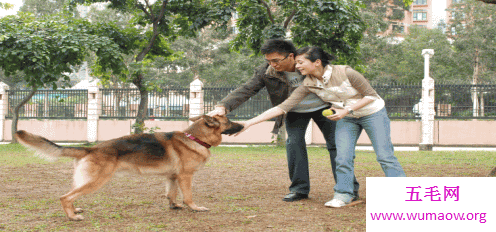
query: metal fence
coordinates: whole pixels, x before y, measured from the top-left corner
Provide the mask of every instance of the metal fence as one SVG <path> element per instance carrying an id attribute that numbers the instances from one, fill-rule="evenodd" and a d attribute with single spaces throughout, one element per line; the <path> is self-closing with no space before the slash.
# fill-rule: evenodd
<path id="1" fill-rule="evenodd" d="M 476 85 L 442 84 L 435 84 L 435 110 L 437 119 L 496 119 L 496 84 Z M 27 104 L 20 109 L 20 118 L 77 119 L 87 119 L 88 90 L 69 90 L 39 90 Z M 391 85 L 377 84 L 372 86 L 385 101 L 390 119 L 420 119 L 421 84 L 399 84 Z M 189 117 L 190 91 L 189 87 L 166 88 L 158 91 L 150 91 L 148 95 L 148 109 L 147 114 L 150 119 L 176 119 L 185 120 Z M 101 109 L 100 118 L 111 119 L 127 119 L 136 117 L 140 100 L 140 92 L 136 89 L 100 89 Z M 248 119 L 256 116 L 272 107 L 267 90 L 265 88 L 228 115 L 234 119 Z M 204 112 L 210 112 L 217 103 L 237 87 L 204 87 Z M 8 118 L 12 117 L 14 106 L 20 102 L 31 91 L 27 90 L 9 90 Z"/>
<path id="2" fill-rule="evenodd" d="M 249 119 L 254 117 L 262 113 L 266 110 L 272 108 L 267 90 L 264 88 L 254 96 L 240 106 L 236 109 L 228 114 L 228 117 L 238 119 Z M 208 112 L 214 109 L 215 105 L 226 96 L 231 92 L 237 88 L 235 87 L 204 87 L 204 112 Z"/>
<path id="3" fill-rule="evenodd" d="M 19 117 L 22 118 L 58 119 L 87 119 L 87 111 L 88 94 L 87 90 L 75 89 L 69 89 L 67 90 L 38 90 L 26 104 L 19 109 Z M 15 108 L 31 91 L 29 90 L 8 90 L 7 92 L 9 97 L 8 102 L 8 111 L 6 117 L 8 118 L 12 118 Z"/>
<path id="4" fill-rule="evenodd" d="M 420 101 L 422 88 L 421 84 L 405 84 L 401 85 L 376 85 L 372 86 L 380 96 L 384 99 L 386 108 L 390 119 L 411 119 L 420 117 L 419 106 L 416 104 Z"/>
<path id="5" fill-rule="evenodd" d="M 475 119 L 473 118 L 482 119 L 496 119 L 496 84 L 478 85 L 462 85 L 440 84 L 435 86 L 435 98 L 436 104 L 435 108 L 436 112 L 436 118 Z"/>
<path id="6" fill-rule="evenodd" d="M 152 119 L 187 119 L 189 116 L 189 98 L 190 88 L 168 88 L 159 90 L 149 91 L 148 96 L 147 116 Z M 138 89 L 100 89 L 102 95 L 101 100 L 102 111 L 99 118 L 112 118 L 123 119 L 136 118 L 141 97 Z"/>

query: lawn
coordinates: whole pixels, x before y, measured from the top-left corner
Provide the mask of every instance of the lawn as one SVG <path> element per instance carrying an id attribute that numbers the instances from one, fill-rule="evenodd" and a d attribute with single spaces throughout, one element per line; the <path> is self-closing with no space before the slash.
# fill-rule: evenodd
<path id="1" fill-rule="evenodd" d="M 365 218 L 366 204 L 338 209 L 324 208 L 324 203 L 332 198 L 334 183 L 326 149 L 315 147 L 309 148 L 311 186 L 310 199 L 297 202 L 288 203 L 281 200 L 284 195 L 288 193 L 289 180 L 287 170 L 285 149 L 267 146 L 257 147 L 222 147 L 212 148 L 213 157 L 207 162 L 206 166 L 195 174 L 193 186 L 194 199 L 197 204 L 211 209 L 207 212 L 194 212 L 188 209 L 172 210 L 168 208 L 168 202 L 164 195 L 165 185 L 162 176 L 140 176 L 132 175 L 116 176 L 106 185 L 95 193 L 81 197 L 76 201 L 75 205 L 84 209 L 85 220 L 81 222 L 74 222 L 67 219 L 60 206 L 59 197 L 67 192 L 71 186 L 73 165 L 71 159 L 61 159 L 55 162 L 50 162 L 40 159 L 19 145 L 0 145 L 0 227 L 0 231 L 365 231 L 366 223 Z M 439 177 L 479 177 L 487 175 L 496 162 L 496 152 L 401 152 L 395 153 L 408 176 Z M 356 175 L 361 185 L 360 194 L 366 201 L 366 176 L 384 176 L 373 152 L 357 152 L 356 165 Z"/>

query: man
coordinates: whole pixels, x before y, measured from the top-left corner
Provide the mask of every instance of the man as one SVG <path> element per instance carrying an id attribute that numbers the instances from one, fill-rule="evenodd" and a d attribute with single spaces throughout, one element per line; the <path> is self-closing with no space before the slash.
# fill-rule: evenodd
<path id="1" fill-rule="evenodd" d="M 310 187 L 307 148 L 306 150 L 305 135 L 306 129 L 311 118 L 317 124 L 324 136 L 330 156 L 334 178 L 336 178 L 335 170 L 336 166 L 335 160 L 336 154 L 336 147 L 334 137 L 335 127 L 336 123 L 322 116 L 322 111 L 331 106 L 324 102 L 314 94 L 310 94 L 286 115 L 277 118 L 272 133 L 277 134 L 285 119 L 286 129 L 288 136 L 286 143 L 288 167 L 291 184 L 289 188 L 290 192 L 282 200 L 290 202 L 308 198 Z M 292 42 L 281 39 L 273 39 L 267 41 L 261 48 L 261 52 L 265 57 L 266 62 L 255 70 L 254 77 L 231 93 L 219 102 L 213 111 L 207 114 L 211 116 L 216 115 L 224 115 L 234 110 L 250 98 L 258 93 L 262 88 L 266 87 L 269 94 L 272 106 L 277 106 L 289 97 L 293 90 L 297 88 L 303 81 L 304 77 L 299 74 L 295 68 L 295 57 L 296 49 Z M 354 184 L 356 192 L 356 196 L 358 196 L 358 183 L 355 178 Z"/>

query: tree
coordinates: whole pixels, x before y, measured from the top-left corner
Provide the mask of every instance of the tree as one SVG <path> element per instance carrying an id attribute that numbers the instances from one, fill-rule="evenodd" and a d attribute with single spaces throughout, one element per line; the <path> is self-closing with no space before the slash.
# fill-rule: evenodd
<path id="1" fill-rule="evenodd" d="M 403 2 L 405 7 L 407 7 L 411 5 L 414 1 L 415 0 L 394 0 L 397 1 L 402 1 Z"/>
<path id="2" fill-rule="evenodd" d="M 457 63 L 455 52 L 446 35 L 440 29 L 429 29 L 418 27 L 411 27 L 410 33 L 405 36 L 404 40 L 400 43 L 391 40 L 370 45 L 371 46 L 363 49 L 373 51 L 374 59 L 370 59 L 366 60 L 367 69 L 364 73 L 367 78 L 376 83 L 397 83 L 412 82 L 419 83 L 423 77 L 423 73 L 418 70 L 423 70 L 424 60 L 421 54 L 423 49 L 429 48 L 435 50 L 435 56 L 431 57 L 430 64 L 431 76 L 437 80 L 452 81 L 460 80 L 464 78 L 463 66 Z"/>
<path id="3" fill-rule="evenodd" d="M 392 33 L 387 34 L 384 32 L 388 32 L 389 28 L 392 23 L 401 21 L 404 17 L 404 12 L 407 7 L 401 0 L 389 1 L 391 0 L 362 0 L 366 7 L 361 10 L 361 15 L 367 27 L 365 31 L 364 36 L 360 43 L 360 60 L 364 63 L 354 68 L 363 73 L 367 73 L 367 65 L 371 64 L 384 55 L 387 55 L 388 49 L 392 49 L 393 47 L 391 43 L 396 35 L 403 32 L 402 30 L 396 31 L 401 27 L 397 28 L 393 27 Z"/>
<path id="4" fill-rule="evenodd" d="M 461 63 L 468 67 L 466 68 L 473 73 L 467 73 L 467 79 L 471 79 L 472 84 L 476 85 L 485 80 L 493 80 L 496 75 L 496 64 L 493 63 L 496 58 L 496 20 L 493 18 L 496 13 L 496 6 L 485 4 L 479 1 L 472 0 L 468 0 L 458 4 L 454 4 L 450 10 L 454 17 L 451 25 L 451 30 L 454 41 L 454 45 Z M 479 116 L 479 107 L 483 102 L 483 90 L 478 90 L 474 89 L 472 92 L 473 110 L 474 116 Z M 479 97 L 482 100 L 479 102 Z"/>
<path id="5" fill-rule="evenodd" d="M 25 12 L 29 12 L 33 13 L 36 17 L 40 17 L 53 14 L 56 13 L 60 13 L 64 10 L 66 6 L 65 4 L 65 0 L 23 0 L 23 4 L 20 8 L 19 11 Z"/>
<path id="6" fill-rule="evenodd" d="M 496 43 L 495 45 L 496 37 L 493 33 L 496 33 L 496 22 L 493 17 L 496 12 L 496 6 L 489 6 L 477 1 L 467 1 L 461 5 L 457 5 L 450 9 L 455 16 L 450 25 L 455 47 L 460 56 L 469 66 L 468 70 L 472 72 L 469 76 L 475 85 L 480 81 L 488 80 L 496 75 L 496 66 L 493 61 L 496 57 Z"/>
<path id="7" fill-rule="evenodd" d="M 452 20 L 450 33 L 454 41 L 454 45 L 457 52 L 460 63 L 463 63 L 468 71 L 466 74 L 467 79 L 476 84 L 484 80 L 488 80 L 496 76 L 496 64 L 493 63 L 496 58 L 496 20 L 493 18 L 496 13 L 496 6 L 485 4 L 479 1 L 472 0 L 468 0 L 462 3 L 453 5 L 449 10 L 454 16 Z"/>
<path id="8" fill-rule="evenodd" d="M 10 90 L 12 90 L 24 88 L 26 87 L 26 83 L 22 77 L 20 76 L 24 74 L 21 72 L 17 72 L 14 74 L 10 76 L 6 76 L 1 68 L 0 69 L 0 82 L 2 82 L 8 85 Z"/>
<path id="9" fill-rule="evenodd" d="M 254 69 L 264 61 L 257 56 L 254 56 L 252 51 L 248 49 L 244 49 L 238 52 L 230 51 L 228 38 L 231 34 L 231 31 L 223 31 L 206 28 L 196 38 L 188 38 L 180 37 L 171 45 L 178 53 L 175 59 L 164 60 L 158 67 L 162 67 L 163 73 L 160 79 L 158 77 L 155 83 L 162 85 L 186 86 L 195 78 L 199 78 L 204 81 L 205 85 L 216 86 L 222 85 L 227 86 L 234 86 L 242 83 L 252 77 Z"/>
<path id="10" fill-rule="evenodd" d="M 106 69 L 111 69 L 118 73 L 123 71 L 122 61 L 120 48 L 110 39 L 93 34 L 94 30 L 89 22 L 65 17 L 61 15 L 53 16 L 42 20 L 36 19 L 34 15 L 21 12 L 17 15 L 4 17 L 0 21 L 0 65 L 6 76 L 11 76 L 17 72 L 23 72 L 22 77 L 31 90 L 30 94 L 15 107 L 12 128 L 12 136 L 17 130 L 17 125 L 19 109 L 34 96 L 37 89 L 51 86 L 54 90 L 58 87 L 56 83 L 61 79 L 68 83 L 69 80 L 68 73 L 72 72 L 71 66 L 80 65 L 89 52 L 95 52 L 98 58 L 98 63 Z"/>
<path id="11" fill-rule="evenodd" d="M 102 2 L 109 2 L 108 7 L 133 15 L 133 28 L 139 27 L 142 31 L 138 32 L 142 37 L 136 36 L 132 39 L 124 37 L 117 38 L 112 36 L 112 38 L 120 41 L 124 44 L 135 46 L 138 52 L 135 55 L 135 67 L 130 81 L 137 86 L 140 92 L 140 102 L 136 119 L 136 124 L 143 125 L 144 121 L 147 117 L 148 95 L 148 86 L 145 80 L 144 72 L 148 64 L 155 58 L 159 56 L 168 57 L 173 54 L 169 47 L 170 42 L 174 41 L 179 36 L 195 36 L 198 31 L 206 26 L 211 24 L 212 20 L 210 12 L 214 10 L 210 1 L 194 0 L 183 0 L 173 1 L 165 0 L 152 3 L 148 0 L 112 0 L 108 1 L 104 0 L 71 0 L 73 8 L 78 3 L 82 4 Z M 141 126 L 136 126 L 134 133 L 142 133 Z M 126 28 L 121 30 L 129 30 L 132 28 Z"/>
<path id="12" fill-rule="evenodd" d="M 91 75 L 100 79 L 100 84 L 107 88 L 131 88 L 132 83 L 130 83 L 132 76 L 131 66 L 135 61 L 134 57 L 137 52 L 138 46 L 131 44 L 135 41 L 146 38 L 140 34 L 140 30 L 133 28 L 133 24 L 131 22 L 134 17 L 130 14 L 121 13 L 117 10 L 106 7 L 99 7 L 92 5 L 87 7 L 84 19 L 93 22 L 103 29 L 100 33 L 111 35 L 114 40 L 119 42 L 123 50 L 126 50 L 126 54 L 123 54 L 123 63 L 129 72 L 121 73 L 117 75 L 110 70 L 104 70 L 98 63 L 94 54 L 87 58 L 88 65 L 91 69 Z"/>
<path id="13" fill-rule="evenodd" d="M 205 64 L 200 76 L 203 80 L 210 85 L 223 86 L 237 86 L 247 81 L 252 78 L 255 68 L 262 64 L 263 60 L 259 56 L 254 56 L 252 51 L 248 49 L 243 49 L 238 52 L 234 52 L 229 49 L 229 44 L 223 43 L 213 52 L 211 64 Z"/>
<path id="14" fill-rule="evenodd" d="M 8 10 L 13 8 L 15 6 L 9 3 L 6 3 L 0 2 L 0 9 L 4 9 Z"/>
<path id="15" fill-rule="evenodd" d="M 231 43 L 232 49 L 239 50 L 245 47 L 252 49 L 257 55 L 264 40 L 272 38 L 292 38 L 293 42 L 300 46 L 312 45 L 321 47 L 328 51 L 337 55 L 340 61 L 348 63 L 357 61 L 358 44 L 361 38 L 365 27 L 359 13 L 359 9 L 363 5 L 358 1 L 334 0 L 335 1 L 318 0 L 311 1 L 305 0 L 261 0 L 257 1 L 253 0 L 220 0 L 216 2 L 219 12 L 231 12 L 235 15 L 236 27 L 239 32 Z M 217 16 L 223 27 L 228 27 L 231 18 L 221 14 L 223 18 Z"/>

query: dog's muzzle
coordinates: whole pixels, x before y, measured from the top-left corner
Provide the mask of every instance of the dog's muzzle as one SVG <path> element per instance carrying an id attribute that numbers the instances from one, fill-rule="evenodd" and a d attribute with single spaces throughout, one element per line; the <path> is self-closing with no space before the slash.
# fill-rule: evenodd
<path id="1" fill-rule="evenodd" d="M 231 127 L 223 131 L 221 134 L 225 134 L 230 135 L 234 134 L 242 130 L 244 127 L 243 125 L 236 123 L 231 123 Z"/>

